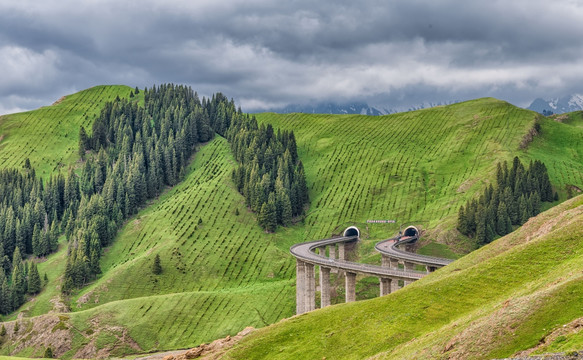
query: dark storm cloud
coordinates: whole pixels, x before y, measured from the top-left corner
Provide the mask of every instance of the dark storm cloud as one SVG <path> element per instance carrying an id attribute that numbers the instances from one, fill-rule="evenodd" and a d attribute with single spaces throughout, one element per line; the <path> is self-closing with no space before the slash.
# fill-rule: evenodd
<path id="1" fill-rule="evenodd" d="M 236 99 L 246 108 L 262 108 L 314 100 L 381 99 L 386 103 L 459 100 L 482 96 L 495 96 L 523 105 L 533 98 L 576 91 L 583 78 L 583 68 L 580 63 L 583 53 L 583 9 L 574 1 L 494 1 L 472 2 L 450 1 L 341 1 L 327 2 L 299 1 L 279 2 L 256 0 L 252 1 L 152 1 L 130 2 L 106 1 L 22 1 L 0 5 L 0 113 L 45 105 L 65 94 L 98 84 L 122 83 L 141 87 L 163 82 L 187 83 L 203 94 L 221 91 Z"/>

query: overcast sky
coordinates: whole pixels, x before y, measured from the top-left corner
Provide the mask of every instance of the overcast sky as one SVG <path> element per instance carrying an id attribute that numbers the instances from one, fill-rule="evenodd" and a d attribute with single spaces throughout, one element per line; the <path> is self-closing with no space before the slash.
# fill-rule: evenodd
<path id="1" fill-rule="evenodd" d="M 535 97 L 553 97 L 583 90 L 583 7 L 580 1 L 557 0 L 477 1 L 404 1 L 334 1 L 194 0 L 136 1 L 0 0 L 0 113 L 8 113 L 50 104 L 61 96 L 100 84 L 123 84 L 142 87 L 168 82 L 189 84 L 200 93 L 206 95 L 220 91 L 233 98 L 247 111 L 313 101 L 342 101 L 356 100 L 399 106 L 429 101 L 463 100 L 490 95 L 526 107 Z"/>

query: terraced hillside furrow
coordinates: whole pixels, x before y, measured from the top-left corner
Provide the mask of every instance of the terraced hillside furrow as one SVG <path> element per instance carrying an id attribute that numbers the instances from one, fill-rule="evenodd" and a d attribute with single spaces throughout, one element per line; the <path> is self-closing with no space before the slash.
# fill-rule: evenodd
<path id="1" fill-rule="evenodd" d="M 244 198 L 234 189 L 231 180 L 231 173 L 235 163 L 226 140 L 218 137 L 200 148 L 184 181 L 176 186 L 129 222 L 102 258 L 103 277 L 77 295 L 73 302 L 73 320 L 80 316 L 85 319 L 111 314 L 111 322 L 129 329 L 131 335 L 143 349 L 172 349 L 194 345 L 240 331 L 245 326 L 264 326 L 294 313 L 294 263 L 288 253 L 274 244 L 274 235 L 267 234 L 258 227 L 254 216 L 244 208 Z M 156 254 L 160 254 L 163 271 L 162 275 L 153 275 L 151 268 Z"/>
<path id="2" fill-rule="evenodd" d="M 583 196 L 579 196 L 532 218 L 518 230 L 476 251 L 392 294 L 367 301 L 336 305 L 302 315 L 257 331 L 244 340 L 224 358 L 230 359 L 293 359 L 302 358 L 321 359 L 479 359 L 502 358 L 517 354 L 580 350 L 583 337 L 583 273 Z"/>
<path id="3" fill-rule="evenodd" d="M 30 159 L 32 165 L 36 170 L 38 174 L 44 177 L 62 168 L 66 168 L 78 160 L 78 142 L 80 125 L 90 130 L 94 119 L 99 113 L 106 102 L 114 100 L 118 95 L 121 99 L 129 97 L 132 88 L 125 86 L 97 86 L 62 98 L 53 105 L 26 112 L 0 116 L 0 168 L 21 168 L 26 158 Z"/>
<path id="4" fill-rule="evenodd" d="M 348 220 L 364 222 L 367 218 L 391 218 L 399 222 L 428 220 L 427 226 L 433 226 L 455 215 L 460 205 L 492 178 L 497 160 L 510 159 L 518 147 L 522 137 L 532 125 L 536 115 L 495 99 L 482 99 L 445 107 L 379 117 L 371 117 L 355 115 L 257 114 L 258 121 L 273 124 L 275 128 L 294 129 L 298 142 L 300 155 L 305 165 L 313 205 L 322 211 L 315 212 L 306 219 L 308 224 L 337 224 Z M 330 228 L 310 229 L 309 238 L 316 238 L 326 235 Z"/>
<path id="5" fill-rule="evenodd" d="M 312 206 L 306 220 L 306 239 L 315 239 L 329 236 L 336 225 L 350 221 L 363 223 L 368 219 L 396 219 L 397 223 L 412 222 L 421 223 L 427 228 L 441 227 L 453 229 L 459 206 L 482 190 L 494 178 L 497 161 L 510 160 L 517 154 L 525 160 L 539 159 L 548 163 L 551 180 L 564 199 L 566 183 L 583 186 L 583 167 L 580 128 L 547 120 L 542 120 L 542 134 L 524 151 L 519 150 L 521 140 L 533 125 L 537 114 L 495 99 L 485 98 L 448 106 L 378 117 L 351 115 L 285 114 L 264 113 L 256 115 L 260 123 L 270 123 L 276 128 L 293 130 L 297 138 L 300 157 L 305 165 Z"/>

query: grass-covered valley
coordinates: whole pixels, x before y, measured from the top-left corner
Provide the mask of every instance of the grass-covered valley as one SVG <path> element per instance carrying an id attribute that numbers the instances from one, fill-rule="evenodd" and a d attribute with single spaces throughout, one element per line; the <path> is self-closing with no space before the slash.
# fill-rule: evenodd
<path id="1" fill-rule="evenodd" d="M 380 256 L 373 251 L 374 242 L 394 235 L 400 224 L 413 223 L 423 227 L 425 234 L 420 252 L 457 258 L 475 249 L 476 243 L 455 231 L 457 209 L 495 179 L 496 163 L 518 156 L 525 162 L 542 159 L 561 202 L 583 189 L 583 120 L 576 112 L 559 121 L 488 98 L 438 108 L 384 116 L 289 114 L 255 114 L 259 123 L 294 132 L 309 189 L 310 207 L 288 227 L 269 234 L 257 225 L 256 216 L 248 210 L 231 177 L 237 164 L 227 140 L 219 135 L 200 145 L 182 174 L 182 180 L 145 204 L 138 213 L 128 219 L 110 244 L 102 250 L 99 275 L 83 287 L 64 295 L 60 293 L 67 255 L 67 239 L 61 235 L 59 251 L 37 261 L 40 274 L 47 274 L 48 284 L 17 311 L 4 318 L 7 332 L 0 350 L 1 354 L 40 357 L 48 345 L 65 358 L 113 356 L 186 348 L 236 333 L 247 326 L 264 327 L 295 314 L 295 263 L 287 250 L 295 243 L 328 237 L 353 224 L 364 229 L 363 241 L 352 256 L 366 262 L 380 263 Z M 383 298 L 332 307 L 289 320 L 256 332 L 227 356 L 231 358 L 361 358 L 374 356 L 401 358 L 504 356 L 535 347 L 539 340 L 581 316 L 580 300 L 581 246 L 581 201 L 580 197 L 544 213 L 515 232 L 471 254 L 415 284 Z M 27 113 L 0 116 L 0 167 L 20 167 L 26 157 L 41 176 L 84 167 L 78 155 L 79 125 L 89 129 L 104 104 L 117 96 L 128 98 L 132 87 L 97 87 L 64 98 L 60 103 Z M 560 340 L 542 344 L 537 350 L 567 350 L 582 346 L 579 333 L 569 333 Z M 396 218 L 397 225 L 364 225 L 367 219 Z M 151 270 L 155 255 L 161 257 L 162 274 L 153 274 Z M 542 130 L 520 149 L 537 120 Z M 357 297 L 361 300 L 375 295 L 365 287 Z M 500 332 L 491 324 L 508 323 Z M 342 279 L 337 279 L 338 294 L 342 291 Z M 477 341 L 479 332 L 490 334 Z M 36 130 L 39 124 L 47 124 L 45 130 Z M 139 95 L 132 101 L 143 102 Z"/>

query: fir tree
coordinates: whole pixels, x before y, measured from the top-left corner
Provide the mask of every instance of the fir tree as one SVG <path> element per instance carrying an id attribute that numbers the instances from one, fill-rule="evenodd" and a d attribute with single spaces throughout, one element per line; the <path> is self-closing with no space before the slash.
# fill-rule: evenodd
<path id="1" fill-rule="evenodd" d="M 31 294 L 37 294 L 41 289 L 41 283 L 40 274 L 39 276 L 37 265 L 33 263 L 31 266 L 28 276 L 28 293 Z"/>
<path id="2" fill-rule="evenodd" d="M 499 235 L 502 236 L 506 235 L 508 227 L 507 224 L 508 215 L 506 206 L 504 202 L 500 202 L 497 213 L 497 228 L 496 230 Z"/>
<path id="3" fill-rule="evenodd" d="M 159 254 L 156 254 L 152 267 L 152 270 L 153 274 L 158 275 L 159 275 L 162 273 L 162 269 L 161 262 Z"/>

